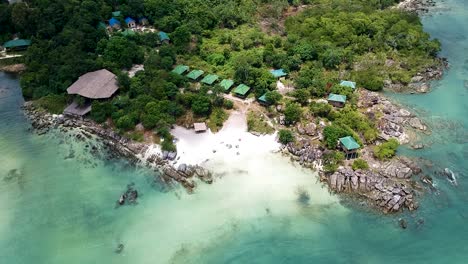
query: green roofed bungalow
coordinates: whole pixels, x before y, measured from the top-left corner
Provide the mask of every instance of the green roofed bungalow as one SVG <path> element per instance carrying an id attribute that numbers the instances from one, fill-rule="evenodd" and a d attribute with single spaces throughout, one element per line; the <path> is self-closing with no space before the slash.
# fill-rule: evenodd
<path id="1" fill-rule="evenodd" d="M 158 34 L 159 38 L 162 43 L 169 43 L 170 39 L 167 33 L 162 31 L 161 30 Z"/>
<path id="2" fill-rule="evenodd" d="M 113 12 L 112 13 L 113 18 L 114 17 L 118 17 L 121 16 L 121 11 L 115 11 Z"/>
<path id="3" fill-rule="evenodd" d="M 336 107 L 344 107 L 344 106 L 346 102 L 346 96 L 344 95 L 335 94 L 331 93 L 330 95 L 329 93 L 328 101 L 330 104 Z"/>
<path id="4" fill-rule="evenodd" d="M 338 139 L 340 148 L 344 151 L 346 155 L 346 159 L 352 159 L 357 158 L 358 154 L 357 151 L 360 147 L 360 146 L 353 137 L 349 136 Z"/>
<path id="5" fill-rule="evenodd" d="M 270 104 L 267 99 L 266 97 L 266 93 L 264 94 L 257 99 L 260 104 L 265 106 L 269 106 Z"/>
<path id="6" fill-rule="evenodd" d="M 200 81 L 205 84 L 211 85 L 215 82 L 216 82 L 219 77 L 217 75 L 213 74 L 210 74 L 206 76 Z"/>
<path id="7" fill-rule="evenodd" d="M 203 75 L 204 71 L 200 70 L 192 70 L 191 72 L 187 74 L 187 77 L 192 80 L 197 81 L 195 80 L 199 79 L 199 77 Z"/>
<path id="8" fill-rule="evenodd" d="M 223 87 L 224 91 L 227 92 L 230 90 L 234 83 L 234 81 L 229 79 L 225 79 L 221 81 L 220 86 Z"/>
<path id="9" fill-rule="evenodd" d="M 351 89 L 355 90 L 356 88 L 356 83 L 351 81 L 342 80 L 340 83 L 341 86 L 353 88 Z"/>
<path id="10" fill-rule="evenodd" d="M 244 84 L 241 84 L 235 88 L 234 93 L 237 96 L 243 98 L 245 98 L 250 90 L 250 89 L 251 88 Z"/>
<path id="11" fill-rule="evenodd" d="M 285 69 L 278 69 L 276 70 L 270 70 L 270 73 L 276 78 L 281 78 L 287 76 L 287 73 L 283 70 Z"/>
<path id="12" fill-rule="evenodd" d="M 11 40 L 4 43 L 3 46 L 7 51 L 18 50 L 22 50 L 27 49 L 27 47 L 31 45 L 31 40 L 23 39 L 18 39 L 14 40 Z"/>
<path id="13" fill-rule="evenodd" d="M 185 65 L 178 65 L 171 71 L 174 73 L 181 75 L 188 71 L 189 69 L 189 67 Z"/>

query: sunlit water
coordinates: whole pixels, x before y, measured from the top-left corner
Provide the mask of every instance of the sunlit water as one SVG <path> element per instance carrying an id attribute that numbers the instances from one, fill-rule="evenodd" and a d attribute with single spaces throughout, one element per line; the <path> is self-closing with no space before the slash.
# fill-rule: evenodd
<path id="1" fill-rule="evenodd" d="M 438 83 L 434 91 L 426 95 L 397 95 L 396 100 L 413 108 L 429 125 L 434 133 L 423 142 L 431 147 L 419 151 L 401 150 L 405 153 L 430 160 L 435 166 L 426 167 L 426 173 L 434 178 L 439 190 L 420 197 L 422 206 L 417 212 L 394 216 L 384 216 L 366 211 L 362 208 L 346 206 L 319 184 L 314 173 L 300 168 L 278 154 L 258 150 L 254 153 L 243 153 L 241 144 L 239 157 L 232 153 L 219 155 L 206 163 L 218 177 L 213 185 L 199 184 L 194 194 L 189 195 L 182 189 L 167 190 L 153 181 L 154 173 L 144 169 L 131 167 L 120 161 L 108 161 L 91 154 L 85 143 L 77 141 L 67 134 L 55 132 L 39 136 L 28 131 L 29 125 L 18 108 L 22 101 L 17 80 L 0 72 L 0 263 L 313 263 L 466 263 L 468 258 L 468 228 L 467 161 L 468 89 L 463 87 L 463 78 L 468 79 L 468 51 L 468 11 L 463 1 L 450 0 L 444 3 L 449 9 L 424 19 L 424 24 L 429 32 L 442 40 L 444 50 L 443 55 L 449 58 L 452 66 L 444 79 Z M 138 205 L 115 208 L 115 202 L 131 181 L 141 193 Z M 452 186 L 445 178 L 434 173 L 439 168 L 452 168 L 458 179 L 458 186 Z M 298 187 L 310 193 L 309 203 L 298 202 Z M 397 222 L 398 217 L 406 217 L 410 226 L 405 230 L 399 229 Z M 126 246 L 121 254 L 116 254 L 115 249 L 120 242 Z M 422 217 L 424 224 L 419 226 L 415 222 Z"/>

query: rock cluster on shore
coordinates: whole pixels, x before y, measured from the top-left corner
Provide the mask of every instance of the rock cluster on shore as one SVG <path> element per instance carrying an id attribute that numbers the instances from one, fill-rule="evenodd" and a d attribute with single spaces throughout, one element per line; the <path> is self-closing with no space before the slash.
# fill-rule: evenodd
<path id="1" fill-rule="evenodd" d="M 56 128 L 66 132 L 76 128 L 80 132 L 76 134 L 76 138 L 80 140 L 87 138 L 97 137 L 107 150 L 109 157 L 114 158 L 123 158 L 136 165 L 141 164 L 153 168 L 158 172 L 155 177 L 159 177 L 158 181 L 166 184 L 170 186 L 175 182 L 180 184 L 186 188 L 188 192 L 192 192 L 195 187 L 194 177 L 204 182 L 209 184 L 213 182 L 212 174 L 207 170 L 197 165 L 192 166 L 181 164 L 176 168 L 169 163 L 177 157 L 177 152 L 164 152 L 160 154 L 153 154 L 147 157 L 145 155 L 149 145 L 142 143 L 135 142 L 127 138 L 120 135 L 111 129 L 107 129 L 96 123 L 87 119 L 77 119 L 71 118 L 61 115 L 52 115 L 42 110 L 36 108 L 33 103 L 28 102 L 24 104 L 23 109 L 26 115 L 31 121 L 32 128 L 39 134 L 45 134 L 51 129 Z"/>
<path id="2" fill-rule="evenodd" d="M 361 89 L 359 92 L 359 101 L 358 106 L 367 108 L 367 113 L 371 115 L 375 115 L 375 113 L 382 113 L 378 123 L 379 135 L 381 139 L 387 140 L 391 138 L 395 138 L 402 144 L 409 143 L 409 136 L 405 128 L 411 127 L 410 128 L 428 133 L 428 127 L 418 118 L 413 114 L 407 110 L 399 107 L 394 104 L 387 99 L 382 97 L 379 93 Z"/>
<path id="3" fill-rule="evenodd" d="M 423 13 L 427 13 L 429 10 L 429 8 L 435 6 L 436 2 L 433 0 L 405 0 L 398 4 L 397 8 L 411 12 L 415 12 L 419 14 Z"/>
<path id="4" fill-rule="evenodd" d="M 406 159 L 394 159 L 385 163 L 379 169 L 369 170 L 353 170 L 349 168 L 341 167 L 336 172 L 331 175 L 322 174 L 321 179 L 327 183 L 331 189 L 339 193 L 357 193 L 371 200 L 375 206 L 379 207 L 385 212 L 396 212 L 406 207 L 411 211 L 417 209 L 418 206 L 414 198 L 415 194 L 411 179 L 413 175 L 420 173 L 420 169 L 413 163 Z"/>

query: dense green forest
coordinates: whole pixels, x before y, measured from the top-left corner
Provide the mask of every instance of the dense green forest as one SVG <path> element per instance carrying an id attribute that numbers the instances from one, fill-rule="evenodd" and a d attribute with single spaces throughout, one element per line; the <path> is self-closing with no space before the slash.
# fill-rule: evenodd
<path id="1" fill-rule="evenodd" d="M 155 129 L 163 138 L 170 138 L 167 128 L 182 118 L 200 119 L 207 118 L 219 124 L 224 117 L 223 109 L 232 108 L 232 103 L 223 98 L 220 87 L 201 86 L 198 90 L 184 77 L 169 72 L 173 66 L 181 63 L 248 85 L 253 88 L 252 94 L 258 98 L 266 92 L 275 90 L 275 80 L 269 72 L 270 68 L 284 68 L 296 88 L 290 95 L 297 100 L 284 99 L 288 125 L 300 121 L 304 111 L 333 122 L 326 130 L 326 145 L 332 149 L 338 136 L 353 135 L 359 140 L 371 142 L 377 137 L 375 123 L 357 110 L 353 93 L 338 85 L 340 79 L 356 80 L 359 87 L 377 91 L 383 89 L 385 79 L 407 84 L 413 75 L 421 69 L 434 63 L 434 59 L 440 49 L 440 44 L 423 31 L 419 18 L 415 15 L 390 8 L 397 0 L 149 0 L 32 0 L 17 4 L 0 4 L 0 42 L 10 39 L 15 35 L 33 40 L 25 58 L 27 69 L 21 78 L 24 97 L 31 99 L 40 99 L 44 106 L 58 110 L 57 102 L 68 102 L 74 98 L 66 96 L 66 89 L 82 74 L 105 67 L 119 76 L 120 94 L 110 101 L 93 103 L 92 118 L 99 122 L 110 120 L 121 131 L 130 131 L 140 122 L 148 129 Z M 120 10 L 124 17 L 146 17 L 154 28 L 168 32 L 172 43 L 166 46 L 159 43 L 156 33 L 126 35 L 118 33 L 109 34 L 97 24 L 109 20 L 115 10 Z M 347 94 L 350 102 L 342 111 L 332 110 L 330 106 L 310 103 L 311 99 L 321 98 L 329 92 Z M 146 69 L 131 79 L 121 71 L 141 62 Z M 276 104 L 280 99 L 275 92 L 270 92 L 268 97 Z"/>

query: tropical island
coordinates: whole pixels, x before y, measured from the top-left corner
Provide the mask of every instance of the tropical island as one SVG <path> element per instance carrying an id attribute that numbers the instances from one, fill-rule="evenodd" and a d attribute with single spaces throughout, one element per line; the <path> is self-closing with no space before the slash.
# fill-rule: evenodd
<path id="1" fill-rule="evenodd" d="M 424 147 L 417 143 L 417 136 L 428 132 L 426 126 L 409 111 L 394 104 L 382 95 L 383 90 L 424 93 L 430 89 L 428 81 L 441 77 L 447 62 L 437 57 L 441 44 L 425 33 L 418 15 L 396 7 L 399 1 L 331 0 L 273 1 L 212 1 L 180 0 L 100 1 L 40 1 L 0 5 L 0 40 L 6 51 L 2 64 L 21 64 L 21 84 L 26 100 L 25 110 L 39 134 L 56 127 L 66 130 L 81 128 L 80 137 L 99 136 L 115 152 L 137 162 L 143 161 L 161 171 L 164 183 L 179 182 L 191 192 L 195 186 L 194 176 L 209 184 L 213 181 L 210 173 L 198 164 L 181 163 L 177 144 L 180 134 L 173 132 L 179 127 L 194 128 L 195 132 L 218 132 L 233 113 L 239 113 L 250 132 L 258 136 L 276 133 L 284 153 L 303 166 L 320 171 L 320 179 L 336 192 L 354 194 L 386 212 L 417 209 L 418 205 L 414 196 L 419 184 L 413 176 L 421 172 L 415 161 L 395 155 L 400 144 L 411 144 L 415 149 Z M 413 10 L 414 6 L 406 4 L 400 6 Z M 422 177 L 423 182 L 430 183 L 430 178 Z M 227 144 L 227 148 L 238 147 Z"/>

